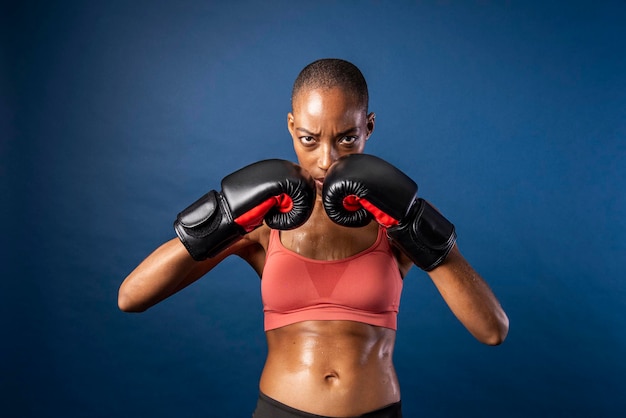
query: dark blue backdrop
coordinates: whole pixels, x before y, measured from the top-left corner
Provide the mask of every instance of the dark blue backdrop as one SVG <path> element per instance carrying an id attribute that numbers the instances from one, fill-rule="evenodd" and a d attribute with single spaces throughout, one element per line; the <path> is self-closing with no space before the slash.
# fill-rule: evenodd
<path id="1" fill-rule="evenodd" d="M 614 1 L 322 1 L 312 2 L 110 1 L 14 2 L 4 6 L 0 28 L 3 37 L 1 93 L 2 271 L 1 415 L 16 417 L 163 417 L 250 416 L 265 352 L 258 278 L 240 260 L 227 260 L 205 279 L 145 313 L 135 316 L 117 311 L 116 290 L 126 274 L 156 246 L 173 236 L 171 223 L 176 213 L 232 170 L 264 157 L 294 158 L 286 126 L 291 84 L 302 66 L 319 57 L 343 57 L 359 65 L 371 85 L 371 108 L 379 117 L 368 151 L 392 161 L 419 182 L 422 195 L 435 203 L 457 226 L 461 250 L 492 286 L 510 316 L 512 330 L 504 346 L 482 347 L 456 322 L 425 274 L 415 269 L 405 280 L 396 357 L 407 417 L 495 417 L 614 416 L 626 408 L 626 333 L 624 269 L 626 246 L 626 34 L 624 2 Z"/>

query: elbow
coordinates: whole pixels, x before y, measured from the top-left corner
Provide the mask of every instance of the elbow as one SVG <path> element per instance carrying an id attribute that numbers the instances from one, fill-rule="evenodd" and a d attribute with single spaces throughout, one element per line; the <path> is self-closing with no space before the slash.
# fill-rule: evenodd
<path id="1" fill-rule="evenodd" d="M 482 341 L 481 342 L 489 346 L 497 346 L 503 343 L 506 338 L 507 333 L 505 332 L 503 333 L 495 333 L 486 338 L 482 339 Z"/>
<path id="2" fill-rule="evenodd" d="M 480 337 L 480 341 L 485 344 L 491 346 L 497 346 L 503 343 L 508 335 L 509 327 L 509 322 L 508 318 L 506 314 L 502 313 L 501 317 L 496 320 L 494 325 L 492 326 L 491 331 L 481 338 Z"/>
<path id="3" fill-rule="evenodd" d="M 147 308 L 141 304 L 137 302 L 135 298 L 125 290 L 122 285 L 118 293 L 118 307 L 122 312 L 131 313 L 137 313 L 144 312 Z"/>

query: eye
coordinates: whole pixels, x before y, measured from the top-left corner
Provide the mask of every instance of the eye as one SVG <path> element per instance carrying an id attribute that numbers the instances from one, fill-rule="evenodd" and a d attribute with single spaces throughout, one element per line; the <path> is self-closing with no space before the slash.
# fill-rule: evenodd
<path id="1" fill-rule="evenodd" d="M 347 146 L 351 146 L 355 144 L 358 141 L 359 137 L 357 136 L 345 136 L 340 139 L 341 146 L 342 145 Z"/>
<path id="2" fill-rule="evenodd" d="M 310 146 L 314 145 L 315 141 L 315 139 L 311 136 L 302 136 L 300 137 L 299 138 L 300 142 L 305 146 Z"/>

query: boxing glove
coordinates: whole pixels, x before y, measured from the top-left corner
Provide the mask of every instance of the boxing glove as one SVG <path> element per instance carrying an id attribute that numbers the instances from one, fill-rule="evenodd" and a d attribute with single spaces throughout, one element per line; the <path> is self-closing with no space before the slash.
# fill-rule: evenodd
<path id="1" fill-rule="evenodd" d="M 225 177 L 221 183 L 221 192 L 211 190 L 191 205 L 179 213 L 174 223 L 174 228 L 179 238 L 193 258 L 198 261 L 214 256 L 262 224 L 264 219 L 269 228 L 285 230 L 295 228 L 306 222 L 313 208 L 316 192 L 314 181 L 309 174 L 296 164 L 283 160 L 273 159 L 258 162 L 245 167 Z"/>
<path id="2" fill-rule="evenodd" d="M 417 197 L 418 185 L 396 167 L 377 157 L 365 154 L 351 154 L 341 158 L 328 170 L 323 187 L 323 205 L 330 219 L 343 226 L 356 227 L 367 225 L 373 218 L 386 228 L 388 237 L 398 247 L 419 267 L 426 271 L 430 271 L 442 263 L 456 242 L 455 226 L 423 199 Z"/>

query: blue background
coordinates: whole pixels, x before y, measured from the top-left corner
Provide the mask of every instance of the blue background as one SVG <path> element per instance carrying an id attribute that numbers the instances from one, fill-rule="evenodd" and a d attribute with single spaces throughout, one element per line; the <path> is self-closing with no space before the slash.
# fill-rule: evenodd
<path id="1" fill-rule="evenodd" d="M 461 251 L 492 286 L 511 319 L 510 335 L 502 347 L 486 347 L 474 340 L 451 315 L 426 275 L 415 268 L 405 280 L 395 358 L 407 417 L 492 417 L 617 416 L 626 409 L 626 311 L 623 267 L 626 260 L 626 6 L 620 1 L 328 1 L 306 2 L 115 1 L 5 2 L 0 28 L 3 38 L 0 105 L 2 225 L 0 392 L 3 417 L 162 417 L 251 416 L 265 352 L 258 278 L 240 259 L 228 259 L 203 280 L 143 314 L 123 314 L 116 307 L 117 288 L 126 275 L 154 248 L 174 235 L 171 224 L 176 213 L 237 168 L 265 157 L 295 159 L 286 127 L 291 85 L 300 68 L 319 57 L 341 57 L 357 63 L 367 78 L 378 125 L 367 149 L 400 167 L 419 183 L 421 192 L 456 223 Z"/>

